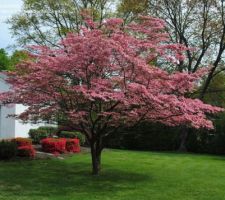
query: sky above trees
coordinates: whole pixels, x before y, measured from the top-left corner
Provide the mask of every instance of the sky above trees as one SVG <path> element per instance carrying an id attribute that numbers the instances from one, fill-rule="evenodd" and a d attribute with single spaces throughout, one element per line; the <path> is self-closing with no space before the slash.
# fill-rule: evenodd
<path id="1" fill-rule="evenodd" d="M 13 14 L 19 11 L 22 5 L 22 0 L 1 0 L 0 9 L 0 39 L 1 37 L 0 44 L 0 48 L 4 48 L 8 47 L 8 46 L 13 44 L 13 40 L 10 33 L 9 26 L 5 23 L 8 18 Z"/>

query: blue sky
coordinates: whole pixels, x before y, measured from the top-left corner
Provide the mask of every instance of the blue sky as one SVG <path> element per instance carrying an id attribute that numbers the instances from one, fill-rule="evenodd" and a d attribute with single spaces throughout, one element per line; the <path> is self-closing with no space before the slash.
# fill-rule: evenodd
<path id="1" fill-rule="evenodd" d="M 0 0 L 0 48 L 5 48 L 9 46 L 10 45 L 14 44 L 13 38 L 12 40 L 10 33 L 9 28 L 9 27 L 5 22 L 9 17 L 15 13 L 16 13 L 21 9 L 22 5 L 22 0 Z"/>

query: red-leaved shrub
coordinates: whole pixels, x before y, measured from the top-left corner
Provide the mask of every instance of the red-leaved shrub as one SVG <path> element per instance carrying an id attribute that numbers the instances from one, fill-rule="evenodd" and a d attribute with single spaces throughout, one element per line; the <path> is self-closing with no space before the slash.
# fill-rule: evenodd
<path id="1" fill-rule="evenodd" d="M 41 140 L 42 150 L 45 152 L 56 154 L 58 153 L 62 153 L 66 152 L 66 139 L 62 138 L 57 139 L 55 138 L 46 138 Z"/>
<path id="2" fill-rule="evenodd" d="M 16 143 L 18 147 L 25 146 L 31 146 L 32 144 L 32 140 L 28 138 L 15 138 L 11 140 Z"/>
<path id="3" fill-rule="evenodd" d="M 77 153 L 75 152 L 80 152 L 80 143 L 79 139 L 67 139 L 66 142 L 66 151 L 68 152 L 72 152 Z"/>
<path id="4" fill-rule="evenodd" d="M 17 150 L 17 155 L 22 157 L 26 157 L 33 158 L 35 157 L 36 152 L 32 145 L 28 145 L 24 146 L 19 146 Z"/>

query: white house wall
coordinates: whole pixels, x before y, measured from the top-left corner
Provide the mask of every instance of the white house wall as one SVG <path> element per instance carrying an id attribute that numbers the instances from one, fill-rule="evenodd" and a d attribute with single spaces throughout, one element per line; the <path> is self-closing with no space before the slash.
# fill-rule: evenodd
<path id="1" fill-rule="evenodd" d="M 0 139 L 4 139 L 18 137 L 28 137 L 28 133 L 31 128 L 37 128 L 40 126 L 47 125 L 43 123 L 41 124 L 30 124 L 32 123 L 25 124 L 22 122 L 11 117 L 9 119 L 8 115 L 19 114 L 23 112 L 26 108 L 25 106 L 17 104 L 14 105 L 5 106 L 1 106 L 0 104 Z M 3 92 L 9 91 L 10 90 L 10 86 L 5 82 L 6 75 L 0 73 L 0 93 Z"/>
<path id="2" fill-rule="evenodd" d="M 0 138 L 3 139 L 14 138 L 15 136 L 15 120 L 12 120 L 14 119 L 8 117 L 8 115 L 16 113 L 15 112 L 15 105 L 11 105 L 9 106 L 1 106 L 0 113 Z"/>
<path id="3" fill-rule="evenodd" d="M 8 106 L 1 106 L 0 109 L 0 138 L 11 138 L 15 137 L 15 120 L 11 120 L 13 119 L 6 117 L 10 114 L 15 114 L 15 105 L 10 105 Z M 4 92 L 8 91 L 10 87 L 8 86 L 10 85 L 6 84 L 4 80 L 7 77 L 3 74 L 0 74 L 0 92 Z"/>
<path id="4" fill-rule="evenodd" d="M 29 136 L 28 133 L 30 129 L 34 129 L 39 127 L 45 125 L 44 123 L 40 124 L 23 123 L 21 120 L 15 120 L 15 137 L 27 137 Z M 18 104 L 16 104 L 15 109 L 15 113 L 18 114 L 23 113 L 21 112 L 25 111 L 26 107 L 22 105 Z"/>

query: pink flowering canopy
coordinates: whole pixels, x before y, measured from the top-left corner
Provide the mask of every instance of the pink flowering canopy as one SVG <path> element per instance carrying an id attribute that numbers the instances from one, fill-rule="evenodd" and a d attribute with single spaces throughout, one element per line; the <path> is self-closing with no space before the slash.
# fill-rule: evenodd
<path id="1" fill-rule="evenodd" d="M 25 121 L 51 120 L 56 121 L 61 118 L 65 120 L 76 129 L 81 131 L 90 139 L 97 135 L 109 134 L 113 130 L 123 126 L 129 126 L 141 121 L 158 122 L 171 126 L 185 125 L 191 127 L 212 129 L 214 124 L 207 118 L 207 114 L 217 113 L 223 109 L 206 104 L 199 100 L 185 97 L 185 94 L 194 91 L 203 72 L 199 71 L 193 74 L 183 73 L 169 73 L 153 65 L 162 62 L 166 62 L 171 65 L 175 65 L 185 59 L 184 52 L 186 48 L 180 45 L 167 44 L 168 37 L 164 30 L 164 24 L 162 20 L 150 17 L 141 17 L 138 22 L 123 26 L 123 19 L 109 19 L 100 26 L 89 19 L 79 33 L 69 35 L 59 43 L 60 48 L 49 48 L 45 46 L 33 46 L 32 60 L 19 64 L 15 72 L 8 73 L 7 82 L 11 84 L 11 92 L 1 93 L 1 101 L 5 104 L 17 103 L 28 106 L 27 110 L 17 117 Z"/>

